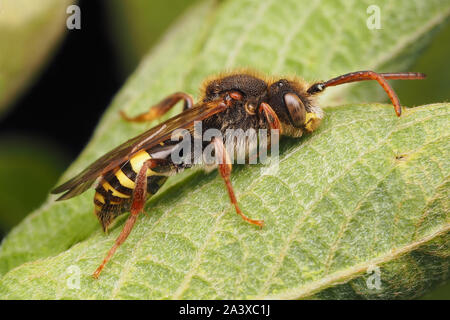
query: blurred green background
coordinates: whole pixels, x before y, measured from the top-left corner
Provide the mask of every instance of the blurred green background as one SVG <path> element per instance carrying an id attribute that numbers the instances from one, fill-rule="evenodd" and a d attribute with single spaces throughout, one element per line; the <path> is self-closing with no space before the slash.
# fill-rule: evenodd
<path id="1" fill-rule="evenodd" d="M 5 7 L 0 8 L 0 239 L 26 215 L 41 204 L 60 175 L 82 149 L 94 129 L 99 117 L 117 90 L 137 66 L 142 56 L 164 36 L 164 32 L 176 18 L 195 1 L 177 0 L 168 1 L 150 0 L 130 0 L 78 1 L 87 30 L 80 31 L 56 30 L 55 23 L 66 17 L 65 9 L 61 16 L 61 8 L 66 8 L 71 1 L 47 0 L 40 2 L 40 6 L 21 10 L 29 1 L 24 0 L 1 3 L 21 13 L 13 17 L 5 17 Z M 86 111 L 80 121 L 85 125 L 78 141 L 76 131 L 73 141 L 65 142 L 57 139 L 58 132 L 31 130 L 24 129 L 28 123 L 23 124 L 24 117 L 29 121 L 31 116 L 23 113 L 26 108 L 43 108 L 42 101 L 30 106 L 43 86 L 52 87 L 60 81 L 56 68 L 65 72 L 67 58 L 79 54 L 76 50 L 88 50 L 93 58 L 105 55 L 112 57 L 102 66 L 112 74 L 95 81 L 110 81 L 108 85 L 100 86 L 104 100 L 92 100 L 92 112 Z M 450 55 L 450 25 L 441 29 L 431 44 L 410 70 L 432 74 L 441 74 L 440 78 L 433 77 L 421 82 L 398 82 L 397 91 L 403 104 L 409 106 L 448 101 L 450 78 L 450 66 L 447 60 Z M 450 283 L 426 295 L 422 299 L 450 299 Z M 71 121 L 70 111 L 62 110 L 55 121 Z M 15 55 L 6 55 L 5 47 L 12 44 Z M 28 41 L 21 43 L 12 41 L 18 34 Z M 85 70 L 88 77 L 93 71 L 102 74 L 103 70 Z M 86 46 L 82 46 L 84 39 L 90 39 Z M 97 96 L 95 92 L 87 95 L 92 97 Z M 72 46 L 73 42 L 77 43 L 76 48 Z M 90 67 L 98 62 L 89 63 Z M 37 118 L 30 121 L 40 122 Z M 84 95 L 82 91 L 75 95 Z M 49 72 L 50 65 L 54 70 Z M 41 39 L 36 42 L 32 39 Z"/>

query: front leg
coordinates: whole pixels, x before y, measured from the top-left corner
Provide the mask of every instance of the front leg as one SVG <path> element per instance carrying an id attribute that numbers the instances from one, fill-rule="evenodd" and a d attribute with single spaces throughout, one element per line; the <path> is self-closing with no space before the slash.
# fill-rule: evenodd
<path id="1" fill-rule="evenodd" d="M 230 159 L 221 139 L 214 138 L 212 142 L 214 146 L 216 157 L 220 162 L 218 166 L 218 169 L 226 185 L 229 196 L 231 202 L 234 206 L 237 214 L 238 214 L 246 221 L 250 223 L 258 226 L 263 228 L 264 222 L 263 220 L 256 220 L 249 218 L 243 214 L 238 205 L 236 197 L 231 183 L 230 178 L 232 167 Z"/>
<path id="2" fill-rule="evenodd" d="M 282 128 L 281 123 L 277 115 L 270 105 L 264 102 L 260 104 L 259 109 L 259 113 L 264 115 L 268 123 L 271 130 L 279 130 L 281 136 L 282 132 Z"/>

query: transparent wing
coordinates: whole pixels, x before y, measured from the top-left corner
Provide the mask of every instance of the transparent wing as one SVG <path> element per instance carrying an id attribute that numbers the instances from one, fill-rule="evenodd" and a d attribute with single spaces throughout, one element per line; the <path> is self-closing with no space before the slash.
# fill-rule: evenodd
<path id="1" fill-rule="evenodd" d="M 129 159 L 136 153 L 142 149 L 148 149 L 170 138 L 174 130 L 179 129 L 193 130 L 194 121 L 200 121 L 225 110 L 226 106 L 221 100 L 205 103 L 200 103 L 191 108 L 177 115 L 141 134 L 125 142 L 101 157 L 94 162 L 84 170 L 74 177 L 50 192 L 53 194 L 65 193 L 57 199 L 58 201 L 68 199 L 80 194 L 89 189 L 99 176 L 113 169 Z"/>

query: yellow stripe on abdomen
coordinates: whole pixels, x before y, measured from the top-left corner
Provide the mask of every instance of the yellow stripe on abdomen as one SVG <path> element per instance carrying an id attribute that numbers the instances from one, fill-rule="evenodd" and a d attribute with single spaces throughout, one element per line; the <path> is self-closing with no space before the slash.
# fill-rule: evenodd
<path id="1" fill-rule="evenodd" d="M 104 182 L 102 185 L 103 188 L 107 191 L 111 190 L 113 196 L 119 197 L 122 198 L 130 198 L 130 196 L 122 193 L 113 188 L 108 182 Z"/>
<path id="2" fill-rule="evenodd" d="M 104 196 L 97 192 L 96 192 L 94 196 L 94 199 L 98 200 L 100 203 L 105 204 L 105 201 Z"/>
<path id="3" fill-rule="evenodd" d="M 124 173 L 120 168 L 119 170 L 115 172 L 115 175 L 121 185 L 125 187 L 130 189 L 134 189 L 135 187 L 135 182 L 133 181 L 127 176 Z"/>
<path id="4" fill-rule="evenodd" d="M 135 173 L 138 174 L 143 165 L 145 161 L 151 159 L 150 155 L 144 150 L 142 150 L 136 154 L 129 160 L 132 168 Z M 147 176 L 153 175 L 156 173 L 148 168 L 147 172 Z"/>

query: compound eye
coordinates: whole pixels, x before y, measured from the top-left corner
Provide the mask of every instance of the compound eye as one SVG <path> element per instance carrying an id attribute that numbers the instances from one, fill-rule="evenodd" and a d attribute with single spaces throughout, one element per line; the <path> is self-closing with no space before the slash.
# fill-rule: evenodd
<path id="1" fill-rule="evenodd" d="M 305 121 L 306 115 L 306 110 L 304 105 L 300 98 L 295 94 L 293 93 L 288 93 L 284 95 L 284 100 L 289 113 L 293 122 L 294 126 L 298 127 L 303 126 Z"/>

